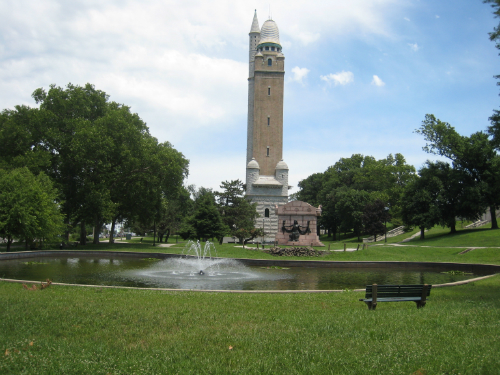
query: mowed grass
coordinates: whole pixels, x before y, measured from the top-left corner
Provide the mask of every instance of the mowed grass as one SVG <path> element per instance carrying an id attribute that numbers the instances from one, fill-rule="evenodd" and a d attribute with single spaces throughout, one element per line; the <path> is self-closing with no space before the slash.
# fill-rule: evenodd
<path id="1" fill-rule="evenodd" d="M 498 354 L 500 347 L 500 275 L 463 286 L 433 289 L 427 307 L 417 310 L 414 303 L 380 303 L 376 311 L 369 311 L 359 299 L 364 293 L 354 292 L 319 294 L 242 294 L 110 289 L 56 286 L 40 291 L 25 291 L 20 284 L 0 282 L 0 374 L 9 374 L 251 374 L 498 374 Z"/>
<path id="2" fill-rule="evenodd" d="M 500 248 L 500 230 L 494 230 L 482 227 L 482 228 L 459 230 L 455 234 L 450 234 L 448 229 L 445 233 L 436 230 L 432 230 L 425 234 L 425 238 L 421 241 L 420 238 L 416 238 L 409 242 L 409 244 L 435 246 L 439 247 L 443 246 L 445 247 L 456 246 L 479 247 L 491 247 L 491 246 Z"/>
<path id="3" fill-rule="evenodd" d="M 488 279 L 461 286 L 433 289 L 427 307 L 417 310 L 414 303 L 380 303 L 376 311 L 369 311 L 364 303 L 358 301 L 364 293 L 347 291 L 341 293 L 301 294 L 247 294 L 204 292 L 179 292 L 58 286 L 36 291 L 24 290 L 20 284 L 0 281 L 0 374 L 178 374 L 366 374 L 498 374 L 498 354 L 500 347 L 500 274 Z M 319 258 L 306 258 L 312 260 L 387 260 L 500 264 L 500 249 L 493 246 L 499 243 L 500 231 L 482 230 L 468 230 L 453 236 L 445 234 L 430 236 L 424 241 L 435 241 L 433 245 L 421 241 L 419 246 L 374 245 L 356 252 L 333 252 Z M 154 246 L 144 242 L 90 245 L 77 249 L 182 253 L 185 242 L 170 248 Z M 217 255 L 226 257 L 278 259 L 255 249 L 244 249 L 233 244 L 217 245 Z M 488 247 L 460 254 L 464 249 L 476 246 L 483 236 Z"/>

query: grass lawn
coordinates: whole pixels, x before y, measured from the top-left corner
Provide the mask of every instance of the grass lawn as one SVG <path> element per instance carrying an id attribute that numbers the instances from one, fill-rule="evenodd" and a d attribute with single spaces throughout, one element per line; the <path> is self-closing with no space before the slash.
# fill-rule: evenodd
<path id="1" fill-rule="evenodd" d="M 500 235 L 499 231 L 489 229 L 492 223 L 487 223 L 485 226 L 473 229 L 462 228 L 470 222 L 464 223 L 457 223 L 457 233 L 450 234 L 450 228 L 444 228 L 438 225 L 425 232 L 425 240 L 420 240 L 419 235 L 410 241 L 411 244 L 418 245 L 447 246 L 496 246 L 500 247 Z M 346 236 L 342 235 L 340 241 L 332 241 L 332 237 L 328 237 L 325 235 L 320 236 L 321 240 L 327 247 L 329 243 L 333 246 L 340 243 L 347 243 L 349 247 L 355 247 L 360 243 L 357 238 L 352 236 L 352 233 Z M 396 236 L 387 238 L 387 243 L 391 244 L 399 243 L 413 235 L 421 232 L 417 227 L 412 230 Z M 384 236 L 378 236 L 377 245 L 385 242 L 379 240 Z M 477 235 L 470 235 L 475 232 Z"/>
<path id="2" fill-rule="evenodd" d="M 0 282 L 0 332 L 0 374 L 164 374 L 168 373 L 193 374 L 257 373 L 276 374 L 498 374 L 498 352 L 500 348 L 500 276 L 462 286 L 434 289 L 425 308 L 417 310 L 414 303 L 380 303 L 376 311 L 369 311 L 359 299 L 364 294 L 356 292 L 324 294 L 241 294 L 99 289 L 56 286 L 40 291 L 26 291 L 18 284 Z"/>
<path id="3" fill-rule="evenodd" d="M 461 286 L 433 289 L 427 307 L 417 310 L 414 303 L 380 303 L 376 311 L 369 311 L 364 303 L 358 301 L 364 293 L 350 291 L 321 294 L 250 294 L 181 292 L 52 286 L 44 290 L 30 291 L 15 283 L 0 282 L 0 374 L 163 374 L 167 373 L 192 374 L 324 374 L 498 374 L 500 343 L 500 274 L 492 278 Z M 329 260 L 409 260 L 500 264 L 499 236 L 500 231 L 473 230 L 451 236 L 443 234 L 429 237 L 424 241 L 410 242 L 408 246 L 376 245 L 359 252 L 334 252 L 319 259 Z M 153 252 L 183 252 L 183 244 L 169 248 L 152 246 L 145 243 L 86 245 L 86 249 L 119 250 Z M 256 250 L 238 248 L 231 244 L 217 246 L 218 256 L 276 258 Z M 477 246 L 480 241 L 490 247 L 459 254 L 465 248 Z"/>

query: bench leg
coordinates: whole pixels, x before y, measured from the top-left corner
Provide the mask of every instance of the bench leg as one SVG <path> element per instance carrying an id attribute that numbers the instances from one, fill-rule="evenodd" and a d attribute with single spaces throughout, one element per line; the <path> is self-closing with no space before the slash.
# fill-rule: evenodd
<path id="1" fill-rule="evenodd" d="M 426 305 L 426 301 L 415 301 L 417 306 L 417 309 L 419 309 L 425 306 Z"/>
<path id="2" fill-rule="evenodd" d="M 367 305 L 369 310 L 375 310 L 377 305 L 377 303 L 369 302 L 365 302 Z"/>

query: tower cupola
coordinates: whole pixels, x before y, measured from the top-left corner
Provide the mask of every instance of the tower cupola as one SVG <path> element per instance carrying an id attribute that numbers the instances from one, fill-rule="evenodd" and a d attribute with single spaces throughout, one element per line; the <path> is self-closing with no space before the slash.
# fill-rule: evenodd
<path id="1" fill-rule="evenodd" d="M 270 19 L 270 20 L 265 21 L 261 29 L 260 34 L 260 41 L 258 45 L 258 49 L 265 47 L 274 47 L 281 50 L 281 45 L 279 39 L 279 30 L 277 25 L 275 21 Z"/>

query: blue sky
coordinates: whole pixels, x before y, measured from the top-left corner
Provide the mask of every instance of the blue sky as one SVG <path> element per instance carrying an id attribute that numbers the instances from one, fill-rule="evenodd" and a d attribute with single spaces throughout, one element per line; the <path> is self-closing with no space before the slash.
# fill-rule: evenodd
<path id="1" fill-rule="evenodd" d="M 310 174 L 323 171 L 341 158 L 357 153 L 382 158 L 399 152 L 418 169 L 429 158 L 436 158 L 421 151 L 425 141 L 414 132 L 428 112 L 454 126 L 464 136 L 486 128 L 493 109 L 498 109 L 499 89 L 492 75 L 500 74 L 500 56 L 487 35 L 499 21 L 493 18 L 492 9 L 478 0 L 356 0 L 315 2 L 298 0 L 245 1 L 91 0 L 55 1 L 1 0 L 0 7 L 0 109 L 11 108 L 17 104 L 35 105 L 30 94 L 37 88 L 58 85 L 91 83 L 108 94 L 112 100 L 131 106 L 149 126 L 151 133 L 161 141 L 169 141 L 190 160 L 189 184 L 217 188 L 221 181 L 245 178 L 248 58 L 248 36 L 255 8 L 261 26 L 271 13 L 279 28 L 285 60 L 284 158 L 290 169 L 290 185 L 295 185 Z"/>

